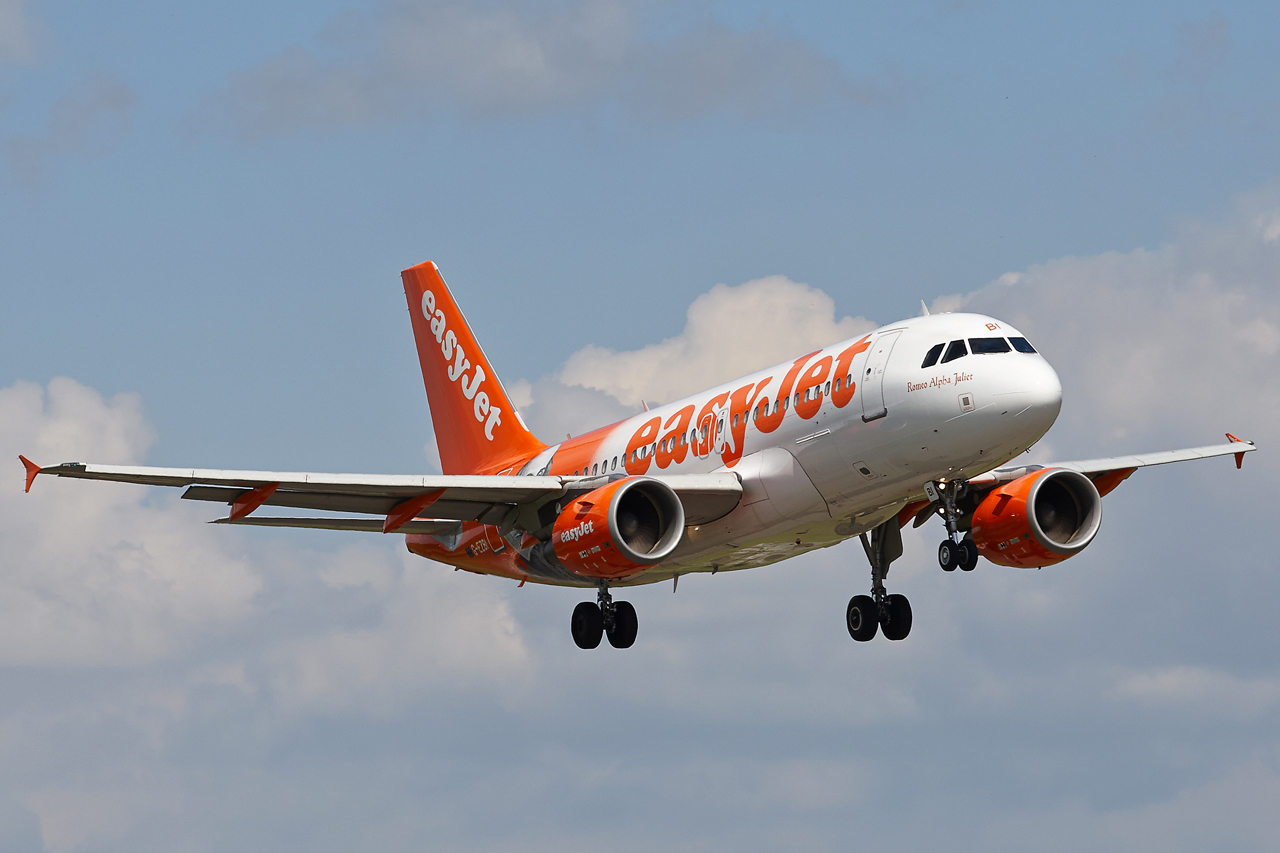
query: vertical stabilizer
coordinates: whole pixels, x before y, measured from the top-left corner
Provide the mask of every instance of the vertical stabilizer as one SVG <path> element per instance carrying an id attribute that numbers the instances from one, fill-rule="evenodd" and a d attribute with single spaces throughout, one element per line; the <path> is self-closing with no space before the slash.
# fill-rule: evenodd
<path id="1" fill-rule="evenodd" d="M 402 276 L 442 466 L 444 474 L 497 474 L 520 464 L 546 447 L 527 430 L 453 299 L 435 264 L 429 261 L 402 271 Z"/>

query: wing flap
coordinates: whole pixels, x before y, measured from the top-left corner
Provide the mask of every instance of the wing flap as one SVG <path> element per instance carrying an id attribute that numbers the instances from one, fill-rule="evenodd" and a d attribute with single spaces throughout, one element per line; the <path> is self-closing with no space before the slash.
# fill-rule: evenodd
<path id="1" fill-rule="evenodd" d="M 72 478 L 102 480 L 161 486 L 226 486 L 243 490 L 278 482 L 280 490 L 288 492 L 313 492 L 388 497 L 401 499 L 416 496 L 428 491 L 443 490 L 442 499 L 494 503 L 517 503 L 564 494 L 564 485 L 559 477 L 475 475 L 372 475 L 164 468 L 139 466 L 120 466 L 67 463 L 62 465 L 40 468 L 38 473 Z"/>
<path id="2" fill-rule="evenodd" d="M 292 517 L 257 517 L 251 516 L 240 519 L 218 519 L 210 523 L 282 528 L 319 529 L 383 533 L 383 522 L 378 518 L 314 518 Z M 428 534 L 446 537 L 458 535 L 461 531 L 461 523 L 453 520 L 420 519 L 407 522 L 394 532 L 399 533 Z"/>
<path id="3" fill-rule="evenodd" d="M 265 500 L 262 505 L 288 508 L 338 512 L 355 512 L 386 516 L 401 502 L 402 498 L 340 493 L 289 491 L 279 489 Z M 449 500 L 438 500 L 430 505 L 429 511 L 433 517 L 463 521 L 479 520 L 496 506 L 501 506 L 504 512 L 511 505 L 503 503 Z M 243 493 L 242 489 L 226 487 L 191 486 L 183 494 L 182 499 L 231 504 Z"/>

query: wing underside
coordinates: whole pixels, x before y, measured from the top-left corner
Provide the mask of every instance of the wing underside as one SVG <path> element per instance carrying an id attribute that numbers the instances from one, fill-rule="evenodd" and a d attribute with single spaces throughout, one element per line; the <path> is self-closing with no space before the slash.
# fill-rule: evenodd
<path id="1" fill-rule="evenodd" d="M 30 480 L 36 473 L 73 478 L 185 488 L 182 498 L 231 505 L 231 515 L 220 522 L 264 526 L 435 533 L 455 530 L 458 522 L 472 521 L 503 527 L 535 527 L 537 514 L 565 498 L 588 492 L 608 482 L 608 478 L 579 478 L 552 476 L 460 475 L 366 475 L 166 468 L 69 463 L 42 468 L 28 462 Z M 743 489 L 736 473 L 723 473 L 659 476 L 682 500 L 688 525 L 702 524 L 724 516 L 738 504 Z M 373 516 L 367 519 L 333 518 L 259 518 L 250 514 L 261 506 L 334 513 L 355 513 Z M 443 524 L 438 530 L 425 528 L 428 522 Z"/>

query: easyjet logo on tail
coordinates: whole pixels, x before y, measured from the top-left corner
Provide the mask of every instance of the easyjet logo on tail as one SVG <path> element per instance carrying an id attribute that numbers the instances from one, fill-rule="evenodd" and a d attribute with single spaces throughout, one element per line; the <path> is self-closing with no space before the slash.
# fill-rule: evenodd
<path id="1" fill-rule="evenodd" d="M 436 308 L 436 297 L 430 289 L 425 289 L 421 301 L 421 309 L 424 317 L 430 324 L 430 330 L 441 347 L 441 354 L 448 364 L 447 375 L 450 381 L 460 384 L 462 392 L 466 399 L 473 400 L 473 411 L 476 421 L 484 424 L 484 432 L 487 440 L 494 441 L 493 429 L 501 423 L 501 408 L 491 405 L 487 393 L 479 390 L 486 377 L 483 367 L 477 363 L 474 367 L 474 373 L 467 375 L 472 366 L 454 331 L 447 328 L 447 322 L 443 311 Z"/>

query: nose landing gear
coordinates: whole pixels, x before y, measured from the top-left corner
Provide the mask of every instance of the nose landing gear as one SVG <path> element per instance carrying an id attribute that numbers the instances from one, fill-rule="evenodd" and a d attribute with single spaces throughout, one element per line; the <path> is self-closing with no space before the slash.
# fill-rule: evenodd
<path id="1" fill-rule="evenodd" d="M 884 582 L 891 562 L 903 554 L 900 529 L 896 515 L 874 529 L 869 540 L 865 532 L 860 538 L 872 568 L 872 584 L 871 595 L 858 595 L 853 597 L 847 606 L 846 621 L 850 635 L 855 641 L 864 642 L 871 640 L 879 629 L 890 641 L 904 640 L 910 632 L 912 621 L 910 604 L 906 597 L 898 594 L 888 594 Z"/>
<path id="2" fill-rule="evenodd" d="M 614 602 L 608 588 L 607 582 L 602 580 L 598 585 L 597 603 L 583 602 L 575 607 L 571 621 L 571 631 L 575 644 L 581 649 L 592 649 L 598 647 L 603 636 L 607 636 L 610 644 L 616 648 L 630 648 L 634 643 L 638 630 L 638 618 L 633 605 L 626 601 Z"/>
<path id="3" fill-rule="evenodd" d="M 927 483 L 925 489 L 927 496 L 938 505 L 946 526 L 948 538 L 940 544 L 938 552 L 938 562 L 943 571 L 952 572 L 958 567 L 963 571 L 971 571 L 976 567 L 979 554 L 972 537 L 967 535 L 960 539 L 958 519 L 963 512 L 957 507 L 957 502 L 967 489 L 967 482 L 962 480 L 947 482 Z"/>

